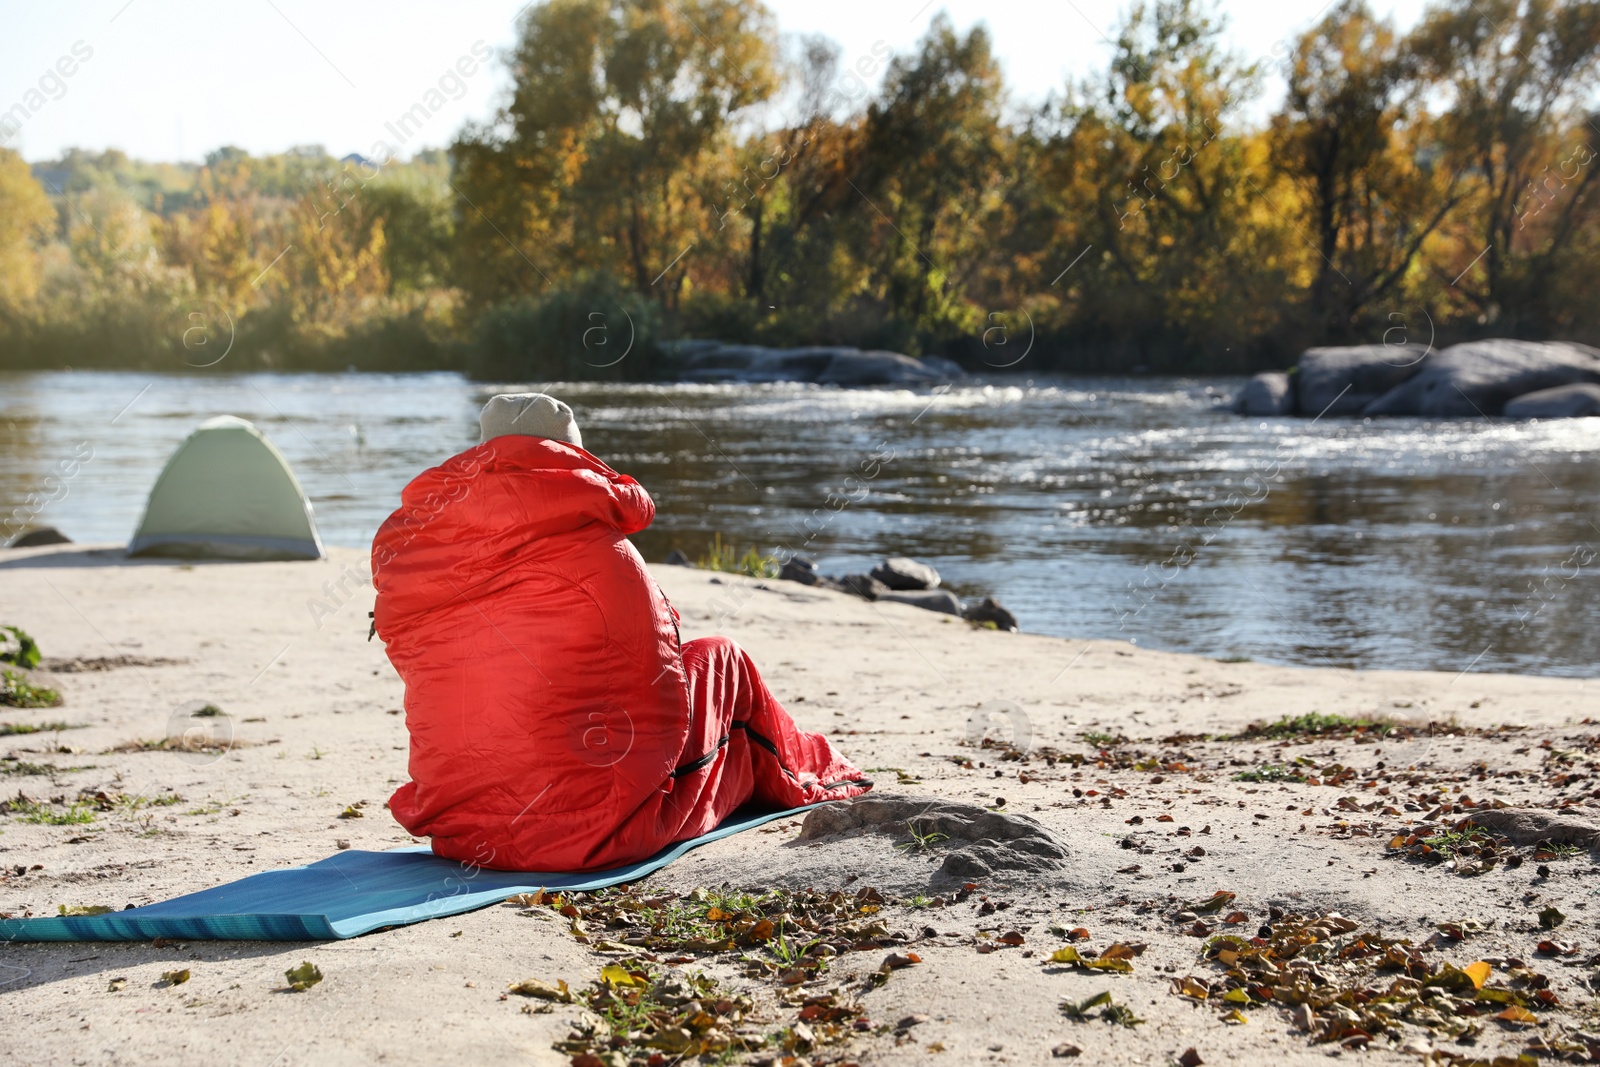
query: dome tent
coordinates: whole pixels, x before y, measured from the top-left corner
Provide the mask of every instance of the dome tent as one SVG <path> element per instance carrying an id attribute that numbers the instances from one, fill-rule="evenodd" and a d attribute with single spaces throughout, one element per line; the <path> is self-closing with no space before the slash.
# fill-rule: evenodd
<path id="1" fill-rule="evenodd" d="M 284 457 L 256 427 L 246 420 L 226 415 L 209 419 L 186 438 L 167 462 L 150 493 L 143 519 L 127 550 L 130 556 L 256 560 L 311 560 L 325 557 L 310 504 Z"/>

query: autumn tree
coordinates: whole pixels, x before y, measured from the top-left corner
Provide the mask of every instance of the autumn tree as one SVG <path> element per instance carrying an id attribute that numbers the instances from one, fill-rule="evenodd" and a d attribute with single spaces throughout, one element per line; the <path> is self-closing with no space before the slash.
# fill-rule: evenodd
<path id="1" fill-rule="evenodd" d="M 771 95 L 775 87 L 772 16 L 755 0 L 553 0 L 528 9 L 511 61 L 514 84 L 510 101 L 492 123 L 467 129 L 454 147 L 457 187 L 467 203 L 459 209 L 461 242 L 475 252 L 465 281 L 479 301 L 530 292 L 569 272 L 601 270 L 667 302 L 673 301 L 694 269 L 693 246 L 706 236 L 708 213 L 693 178 L 745 112 Z"/>
<path id="2" fill-rule="evenodd" d="M 1322 341 L 1354 340 L 1358 319 L 1369 306 L 1397 294 L 1423 246 L 1458 201 L 1459 173 L 1437 163 L 1433 124 L 1423 107 L 1426 85 L 1413 77 L 1413 64 L 1388 21 L 1375 19 L 1364 0 L 1343 0 L 1295 43 L 1286 63 L 1287 95 L 1271 126 L 1273 168 L 1292 184 L 1296 230 L 1316 252 L 1307 300 L 1313 336 Z"/>
<path id="3" fill-rule="evenodd" d="M 962 291 L 994 248 L 995 215 L 1008 180 L 1008 140 L 1001 116 L 1005 88 L 987 29 L 980 25 L 961 35 L 943 13 L 936 16 L 914 54 L 891 60 L 879 99 L 868 109 L 860 170 L 852 182 L 861 200 L 855 211 L 864 224 L 857 253 L 872 269 L 872 285 L 889 311 L 908 331 L 901 343 L 913 344 L 915 336 L 949 333 L 952 327 L 972 329 L 983 318 L 961 302 Z"/>
<path id="4" fill-rule="evenodd" d="M 56 214 L 42 188 L 17 153 L 8 149 L 0 149 L 0 314 L 17 315 L 30 305 L 37 293 L 39 284 L 38 248 L 52 235 L 56 220 Z"/>
<path id="5" fill-rule="evenodd" d="M 1482 325 L 1502 335 L 1544 335 L 1556 324 L 1548 300 L 1552 285 L 1583 230 L 1596 221 L 1593 137 L 1583 107 L 1593 99 L 1593 84 L 1600 58 L 1600 5 L 1590 0 L 1446 0 L 1430 9 L 1407 43 L 1418 56 L 1422 74 L 1438 89 L 1446 165 L 1468 171 L 1469 184 L 1452 229 L 1457 236 L 1450 260 L 1431 265 L 1438 284 L 1459 293 Z"/>
<path id="6" fill-rule="evenodd" d="M 1279 191 L 1267 180 L 1270 147 L 1234 120 L 1238 107 L 1254 93 L 1258 72 L 1222 47 L 1220 20 L 1193 0 L 1160 0 L 1134 4 L 1119 31 L 1108 73 L 1070 87 L 1056 114 L 1059 127 L 1039 153 L 1045 184 L 1054 189 L 1055 244 L 1063 261 L 1082 254 L 1068 275 L 1043 283 L 1064 302 L 1071 334 L 1132 364 L 1185 369 L 1198 365 L 1242 367 L 1247 345 L 1271 333 L 1284 287 L 1293 283 L 1299 262 Z"/>

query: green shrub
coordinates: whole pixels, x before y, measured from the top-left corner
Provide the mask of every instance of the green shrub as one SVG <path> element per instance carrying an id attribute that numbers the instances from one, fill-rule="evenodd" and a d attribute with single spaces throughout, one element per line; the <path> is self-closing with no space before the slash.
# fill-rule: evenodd
<path id="1" fill-rule="evenodd" d="M 522 381 L 643 380 L 657 375 L 660 365 L 658 308 L 638 294 L 621 290 L 608 280 L 589 278 L 571 287 L 552 290 L 539 296 L 519 298 L 488 309 L 478 318 L 468 345 L 467 370 L 475 379 Z"/>
<path id="2" fill-rule="evenodd" d="M 9 670 L 0 670 L 0 705 L 23 708 L 42 708 L 59 706 L 63 701 L 58 691 L 29 683 L 25 677 L 17 672 Z"/>
<path id="3" fill-rule="evenodd" d="M 740 555 L 732 544 L 723 541 L 718 532 L 707 546 L 709 552 L 697 560 L 696 566 L 702 569 L 730 573 L 738 573 L 755 578 L 770 578 L 778 576 L 779 567 L 775 558 L 762 555 L 753 545 Z"/>
<path id="4" fill-rule="evenodd" d="M 41 659 L 40 651 L 36 643 L 27 632 L 16 626 L 0 626 L 0 662 L 8 663 L 26 669 L 31 669 L 37 667 Z"/>

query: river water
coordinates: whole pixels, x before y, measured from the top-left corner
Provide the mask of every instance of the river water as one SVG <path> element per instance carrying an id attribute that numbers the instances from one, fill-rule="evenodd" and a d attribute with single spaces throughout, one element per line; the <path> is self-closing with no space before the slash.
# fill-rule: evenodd
<path id="1" fill-rule="evenodd" d="M 647 559 L 660 561 L 674 546 L 697 558 L 716 532 L 735 545 L 813 556 L 828 572 L 862 569 L 888 553 L 932 562 L 959 594 L 995 594 L 1030 632 L 1130 640 L 1151 647 L 1285 663 L 1457 671 L 1505 670 L 1586 677 L 1600 675 L 1600 604 L 1594 595 L 1600 562 L 1600 418 L 1550 422 L 1260 419 L 1230 415 L 1222 402 L 1236 379 L 996 379 L 939 390 L 843 390 L 805 386 L 543 385 L 575 406 L 589 449 L 647 486 L 659 508 L 655 526 L 634 538 Z M 251 375 L 184 377 L 83 373 L 0 374 L 0 518 L 35 516 L 82 542 L 126 541 L 166 457 L 203 418 L 226 412 L 255 421 L 287 456 L 311 499 L 325 542 L 365 546 L 413 474 L 476 442 L 476 409 L 494 389 L 453 375 Z M 90 450 L 94 454 L 63 482 L 47 478 Z"/>

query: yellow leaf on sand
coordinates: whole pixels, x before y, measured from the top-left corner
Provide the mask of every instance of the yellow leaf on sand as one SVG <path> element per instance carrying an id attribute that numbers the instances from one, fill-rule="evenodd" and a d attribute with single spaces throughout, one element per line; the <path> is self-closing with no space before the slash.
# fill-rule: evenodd
<path id="1" fill-rule="evenodd" d="M 572 997 L 567 984 L 563 979 L 554 984 L 533 978 L 514 983 L 508 986 L 509 992 L 524 996 L 566 1003 L 572 1002 Z"/>
<path id="2" fill-rule="evenodd" d="M 1235 1009 L 1222 1016 L 1222 1021 L 1231 1024 L 1244 1024 L 1248 1023 L 1248 1018 L 1241 1012 L 1237 1009 Z"/>
<path id="3" fill-rule="evenodd" d="M 1537 1017 L 1527 1010 L 1519 1006 L 1511 1005 L 1494 1017 L 1508 1022 L 1520 1024 L 1533 1024 L 1537 1022 Z"/>
<path id="4" fill-rule="evenodd" d="M 1476 989 L 1481 990 L 1492 972 L 1492 965 L 1484 961 L 1476 961 L 1463 969 L 1465 974 L 1471 979 Z"/>
<path id="5" fill-rule="evenodd" d="M 1057 950 L 1048 958 L 1048 962 L 1067 964 L 1084 969 L 1110 971 L 1121 973 L 1129 973 L 1133 971 L 1133 964 L 1127 959 L 1121 957 L 1120 951 L 1125 951 L 1132 955 L 1132 949 L 1128 946 L 1121 946 L 1118 954 L 1107 953 L 1098 958 L 1088 958 L 1083 956 L 1072 946 L 1066 946 Z"/>
<path id="6" fill-rule="evenodd" d="M 602 981 L 610 985 L 618 987 L 642 987 L 648 985 L 648 980 L 632 973 L 622 966 L 613 964 L 602 968 L 601 975 Z"/>

